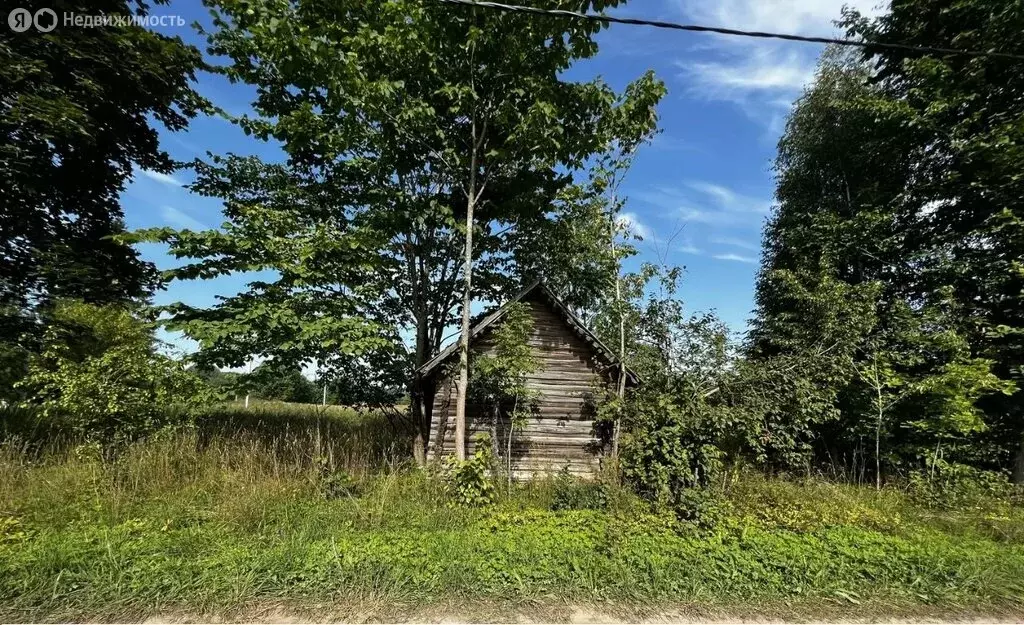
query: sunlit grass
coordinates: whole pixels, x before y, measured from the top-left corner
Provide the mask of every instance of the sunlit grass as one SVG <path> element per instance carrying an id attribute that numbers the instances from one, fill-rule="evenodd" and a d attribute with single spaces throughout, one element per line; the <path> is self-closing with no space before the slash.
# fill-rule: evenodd
<path id="1" fill-rule="evenodd" d="M 319 603 L 360 599 L 422 606 L 459 597 L 468 601 L 612 601 L 636 605 L 676 602 L 707 606 L 786 601 L 891 602 L 932 606 L 1020 606 L 1024 590 L 1024 517 L 1019 506 L 1003 500 L 981 501 L 961 514 L 924 508 L 898 488 L 875 490 L 814 480 L 785 481 L 744 472 L 726 477 L 700 522 L 682 522 L 670 511 L 654 511 L 623 489 L 614 488 L 595 499 L 592 485 L 551 478 L 498 488 L 497 502 L 483 509 L 454 506 L 439 475 L 412 467 L 405 442 L 398 444 L 385 419 L 349 410 L 324 415 L 306 408 L 282 419 L 267 407 L 228 406 L 201 417 L 193 426 L 166 431 L 108 456 L 93 447 L 68 444 L 43 449 L 13 437 L 0 444 L 0 617 L 11 620 L 142 617 L 169 609 L 228 612 L 256 602 Z"/>

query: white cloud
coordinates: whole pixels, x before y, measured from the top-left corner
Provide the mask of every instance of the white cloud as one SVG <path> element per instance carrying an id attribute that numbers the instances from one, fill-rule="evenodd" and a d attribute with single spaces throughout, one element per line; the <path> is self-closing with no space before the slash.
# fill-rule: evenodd
<path id="1" fill-rule="evenodd" d="M 738 193 L 728 188 L 718 184 L 705 181 L 688 181 L 687 186 L 711 198 L 722 208 L 731 211 L 744 211 L 768 214 L 772 205 L 771 201 Z"/>
<path id="2" fill-rule="evenodd" d="M 769 136 L 774 137 L 784 129 L 784 120 L 792 103 L 800 94 L 805 86 L 813 81 L 816 65 L 816 53 L 809 51 L 783 50 L 773 43 L 762 47 L 722 46 L 714 57 L 697 60 L 678 60 L 675 65 L 681 70 L 679 78 L 684 82 L 687 96 L 699 100 L 728 102 L 739 108 L 744 115 L 766 129 Z"/>
<path id="3" fill-rule="evenodd" d="M 618 216 L 617 221 L 619 228 L 632 233 L 643 239 L 653 239 L 653 233 L 650 228 L 641 222 L 636 214 L 632 212 L 624 212 Z"/>
<path id="4" fill-rule="evenodd" d="M 674 5 L 686 17 L 705 24 L 745 30 L 767 31 L 806 35 L 835 35 L 838 29 L 832 23 L 841 17 L 841 8 L 845 5 L 867 15 L 877 15 L 881 10 L 881 0 L 673 0 Z"/>
<path id="5" fill-rule="evenodd" d="M 137 172 L 153 180 L 168 185 L 177 186 L 181 186 L 184 184 L 180 180 L 170 175 L 154 171 L 142 169 L 136 169 Z"/>
<path id="6" fill-rule="evenodd" d="M 817 58 L 823 47 L 819 45 L 742 37 L 712 35 L 706 44 L 696 49 L 700 53 L 675 61 L 689 97 L 712 101 L 729 102 L 739 107 L 749 118 L 763 125 L 771 136 L 782 130 L 784 118 L 791 104 L 814 78 Z M 868 16 L 878 15 L 883 9 L 880 0 L 708 0 L 671 0 L 679 16 L 690 22 L 747 30 L 821 36 L 842 36 L 834 21 L 840 18 L 844 4 Z"/>
<path id="7" fill-rule="evenodd" d="M 696 255 L 702 255 L 703 251 L 695 245 L 693 241 L 689 238 L 685 238 L 682 245 L 677 248 L 678 251 L 685 254 Z"/>
<path id="8" fill-rule="evenodd" d="M 816 63 L 815 57 L 792 50 L 779 50 L 765 48 L 740 55 L 730 55 L 723 60 L 677 61 L 676 65 L 688 80 L 688 91 L 691 96 L 711 100 L 722 100 L 743 104 L 753 94 L 768 93 L 772 98 L 771 102 L 775 107 L 788 106 L 790 100 L 784 96 L 795 96 L 813 79 Z"/>
<path id="9" fill-rule="evenodd" d="M 179 228 L 196 231 L 209 230 L 209 226 L 194 218 L 182 211 L 172 206 L 165 205 L 160 208 L 161 216 L 170 224 Z"/>
<path id="10" fill-rule="evenodd" d="M 760 245 L 752 242 L 734 237 L 712 237 L 710 241 L 717 244 L 735 247 L 748 250 L 755 251 L 760 249 Z"/>
<path id="11" fill-rule="evenodd" d="M 723 227 L 759 227 L 771 206 L 771 201 L 737 192 L 719 184 L 703 181 L 689 181 L 682 187 L 656 187 L 630 193 L 631 197 L 669 213 L 675 213 L 683 222 Z"/>
<path id="12" fill-rule="evenodd" d="M 743 225 L 745 222 L 758 223 L 748 217 L 745 218 L 739 214 L 721 211 L 701 209 L 688 206 L 682 206 L 679 211 L 679 216 L 684 223 L 695 223 L 713 226 L 730 227 Z"/>
<path id="13" fill-rule="evenodd" d="M 730 253 L 725 254 L 717 254 L 712 256 L 714 259 L 726 261 L 731 261 L 752 264 L 757 264 L 757 260 L 756 258 Z"/>

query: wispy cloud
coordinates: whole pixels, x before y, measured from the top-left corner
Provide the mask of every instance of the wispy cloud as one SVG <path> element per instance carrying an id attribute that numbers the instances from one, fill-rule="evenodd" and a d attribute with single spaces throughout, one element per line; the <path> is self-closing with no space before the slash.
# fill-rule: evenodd
<path id="1" fill-rule="evenodd" d="M 183 182 L 173 176 L 159 172 L 142 169 L 137 169 L 136 171 L 146 177 L 163 184 L 174 186 L 182 186 Z"/>
<path id="2" fill-rule="evenodd" d="M 688 91 L 691 96 L 712 100 L 722 100 L 742 104 L 754 95 L 767 94 L 775 107 L 788 106 L 790 99 L 786 96 L 794 96 L 813 79 L 816 63 L 815 58 L 794 50 L 779 50 L 766 48 L 734 55 L 721 60 L 691 61 L 677 61 L 676 65 L 689 80 Z"/>
<path id="3" fill-rule="evenodd" d="M 703 251 L 695 245 L 692 239 L 688 238 L 684 238 L 683 243 L 676 250 L 684 254 L 695 255 L 702 255 Z"/>
<path id="4" fill-rule="evenodd" d="M 730 253 L 724 254 L 716 254 L 711 257 L 718 260 L 738 262 L 749 264 L 757 264 L 757 258 Z"/>
<path id="5" fill-rule="evenodd" d="M 813 81 L 817 57 L 804 51 L 782 50 L 776 45 L 760 49 L 750 49 L 727 46 L 719 50 L 714 58 L 699 60 L 681 60 L 676 62 L 688 96 L 699 100 L 728 102 L 737 107 L 745 116 L 764 128 L 772 137 L 781 132 L 790 107 L 806 85 Z"/>
<path id="6" fill-rule="evenodd" d="M 738 192 L 719 184 L 706 181 L 689 181 L 681 187 L 657 187 L 631 192 L 630 196 L 649 205 L 660 209 L 667 214 L 674 214 L 685 223 L 695 223 L 728 228 L 738 227 L 742 228 L 759 227 L 771 205 L 772 201 Z"/>
<path id="7" fill-rule="evenodd" d="M 750 241 L 733 237 L 712 237 L 710 241 L 716 244 L 730 246 L 753 251 L 756 251 L 760 249 L 760 245 Z"/>
<path id="8" fill-rule="evenodd" d="M 764 126 L 771 134 L 781 131 L 785 116 L 792 102 L 813 79 L 820 46 L 739 37 L 711 36 L 699 50 L 700 54 L 677 60 L 676 65 L 689 96 L 705 100 L 730 102 L 740 108 L 748 117 Z M 739 29 L 823 36 L 842 34 L 835 25 L 844 4 L 866 15 L 878 15 L 886 3 L 879 0 L 730 0 L 671 0 L 679 15 L 690 21 Z"/>
<path id="9" fill-rule="evenodd" d="M 877 14 L 883 3 L 878 0 L 805 0 L 716 0 L 712 2 L 707 0 L 673 0 L 673 4 L 683 14 L 708 24 L 750 30 L 784 32 L 806 35 L 828 35 L 837 32 L 833 22 L 840 17 L 841 8 L 845 5 L 869 15 Z"/>
<path id="10" fill-rule="evenodd" d="M 636 235 L 643 239 L 653 239 L 653 232 L 648 226 L 641 222 L 636 213 L 630 212 L 624 212 L 618 216 L 617 221 L 619 228 Z"/>
<path id="11" fill-rule="evenodd" d="M 771 210 L 772 201 L 747 195 L 736 192 L 729 188 L 718 184 L 705 181 L 688 181 L 687 186 L 713 199 L 720 207 L 732 211 L 746 211 L 766 214 Z"/>
<path id="12" fill-rule="evenodd" d="M 759 224 L 760 220 L 754 215 L 750 214 L 746 215 L 718 210 L 711 209 L 695 208 L 691 206 L 682 206 L 679 211 L 679 216 L 684 223 L 692 223 L 724 227 L 741 227 L 745 225 L 753 226 Z"/>
<path id="13" fill-rule="evenodd" d="M 179 228 L 197 231 L 208 230 L 209 226 L 187 214 L 179 209 L 168 205 L 163 205 L 160 209 L 161 215 L 169 224 Z"/>

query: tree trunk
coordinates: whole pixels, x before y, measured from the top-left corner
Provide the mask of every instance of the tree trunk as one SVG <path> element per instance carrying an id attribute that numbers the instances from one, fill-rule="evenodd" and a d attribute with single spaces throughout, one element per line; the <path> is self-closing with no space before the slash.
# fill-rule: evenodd
<path id="1" fill-rule="evenodd" d="M 513 463 L 512 465 L 513 438 L 515 431 L 515 420 L 518 409 L 518 396 L 517 394 L 513 407 L 512 412 L 509 417 L 509 422 L 507 434 L 507 452 L 506 456 L 507 466 L 508 490 L 511 493 Z"/>
<path id="2" fill-rule="evenodd" d="M 413 414 L 413 419 L 416 429 L 413 453 L 417 466 L 426 466 L 426 451 L 430 428 L 430 412 L 427 408 L 426 403 L 425 382 L 419 375 L 414 373 L 411 389 L 411 402 Z M 415 371 L 419 370 L 427 360 L 428 346 L 428 332 L 426 315 L 422 308 L 417 314 L 416 324 Z"/>
<path id="3" fill-rule="evenodd" d="M 624 397 L 626 377 L 625 352 L 625 325 L 624 312 L 622 308 L 621 282 L 619 274 L 618 263 L 616 259 L 615 292 L 615 302 L 618 313 L 619 349 L 618 353 L 619 361 L 619 368 L 616 393 L 619 400 L 619 406 L 613 428 L 612 457 L 617 460 L 619 453 L 619 444 L 621 424 L 621 415 L 623 410 L 622 401 Z M 610 243 L 613 259 L 615 255 L 615 223 L 613 218 L 610 225 L 612 232 Z M 614 207 L 615 199 L 614 193 L 611 199 Z"/>
<path id="4" fill-rule="evenodd" d="M 468 378 L 470 331 L 470 307 L 472 296 L 472 257 L 473 250 L 472 245 L 474 225 L 474 213 L 476 198 L 477 151 L 479 147 L 475 116 L 471 125 L 472 130 L 469 181 L 467 192 L 467 211 L 465 225 L 464 285 L 461 321 L 461 332 L 459 346 L 459 380 L 457 391 L 455 433 L 456 459 L 460 461 L 465 460 L 466 452 L 466 402 L 469 378 Z"/>
<path id="5" fill-rule="evenodd" d="M 1024 484 L 1024 434 L 1022 434 L 1019 447 L 1015 457 L 1012 479 L 1013 483 L 1018 484 Z"/>
<path id="6" fill-rule="evenodd" d="M 880 438 L 883 420 L 883 412 L 880 404 L 877 418 L 875 440 L 875 452 L 876 474 L 876 490 L 881 490 L 882 478 L 880 467 Z M 879 390 L 879 400 L 881 403 L 881 394 Z"/>

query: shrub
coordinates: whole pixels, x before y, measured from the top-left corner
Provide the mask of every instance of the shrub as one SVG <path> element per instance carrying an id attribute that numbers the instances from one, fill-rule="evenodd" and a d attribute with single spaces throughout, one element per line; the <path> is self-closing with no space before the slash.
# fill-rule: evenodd
<path id="1" fill-rule="evenodd" d="M 182 416 L 181 412 L 166 411 L 164 407 L 193 400 L 201 387 L 200 379 L 185 370 L 180 363 L 156 352 L 152 327 L 123 308 L 112 306 L 96 306 L 74 301 L 60 302 L 53 311 L 49 326 L 44 334 L 42 352 L 30 360 L 28 377 L 18 384 L 32 393 L 25 405 L 37 405 L 45 416 L 63 418 L 73 433 L 85 439 L 109 442 L 129 440 L 146 434 L 163 425 L 166 416 Z"/>
<path id="2" fill-rule="evenodd" d="M 555 478 L 551 504 L 551 510 L 579 510 L 583 509 L 604 510 L 608 508 L 613 495 L 611 486 L 604 481 L 590 482 L 579 481 L 566 470 L 562 470 Z"/>
<path id="3" fill-rule="evenodd" d="M 909 476 L 908 491 L 912 499 L 918 503 L 932 508 L 947 509 L 980 508 L 993 500 L 1008 500 L 1019 494 L 1017 489 L 1004 473 L 982 470 L 966 465 L 940 460 L 930 460 L 928 469 L 912 471 Z"/>
<path id="4" fill-rule="evenodd" d="M 495 496 L 495 490 L 491 475 L 494 470 L 494 457 L 491 438 L 488 434 L 482 433 L 476 436 L 475 452 L 472 457 L 464 461 L 459 461 L 449 457 L 445 462 L 444 475 L 450 497 L 454 503 L 469 506 L 481 506 L 493 503 Z"/>
<path id="5" fill-rule="evenodd" d="M 624 475 L 639 495 L 657 505 L 666 505 L 677 508 L 682 517 L 692 517 L 700 512 L 692 505 L 698 496 L 687 492 L 691 489 L 706 491 L 713 483 L 722 466 L 723 452 L 714 444 L 717 428 L 713 427 L 713 420 L 683 404 L 666 394 L 655 394 L 647 397 L 642 396 L 628 403 L 627 411 L 629 428 L 624 438 L 622 463 Z"/>

